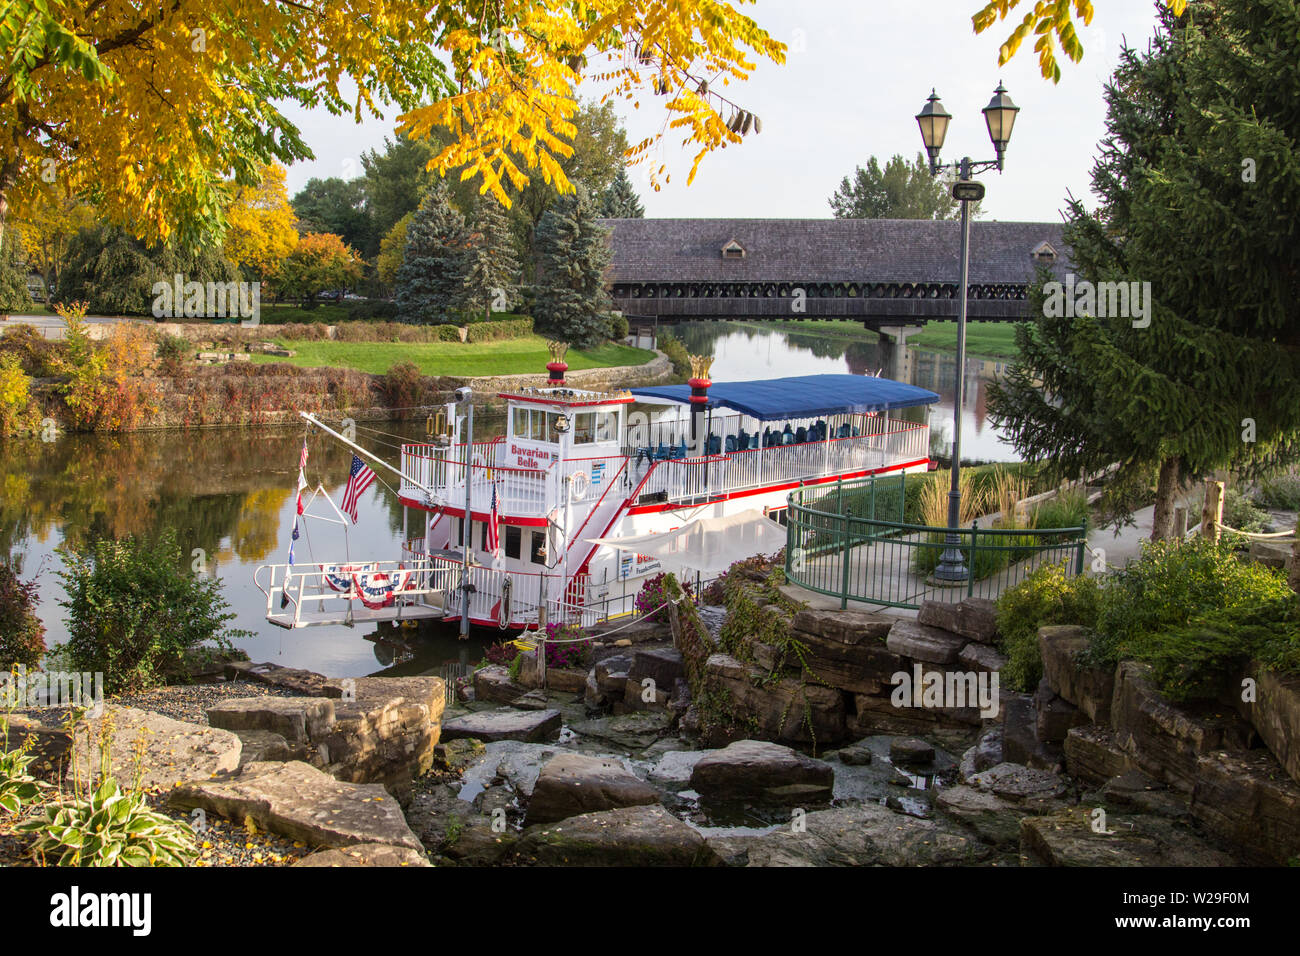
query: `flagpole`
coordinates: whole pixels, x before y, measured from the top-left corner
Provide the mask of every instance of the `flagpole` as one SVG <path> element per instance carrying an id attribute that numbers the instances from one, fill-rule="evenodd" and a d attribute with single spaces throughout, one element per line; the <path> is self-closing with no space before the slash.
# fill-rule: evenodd
<path id="1" fill-rule="evenodd" d="M 423 491 L 433 499 L 440 497 L 433 490 L 405 474 L 398 468 L 393 466 L 378 456 L 325 425 L 315 418 L 314 414 L 306 412 L 299 412 L 301 417 L 343 443 L 355 451 L 394 473 L 406 483 L 414 486 Z"/>

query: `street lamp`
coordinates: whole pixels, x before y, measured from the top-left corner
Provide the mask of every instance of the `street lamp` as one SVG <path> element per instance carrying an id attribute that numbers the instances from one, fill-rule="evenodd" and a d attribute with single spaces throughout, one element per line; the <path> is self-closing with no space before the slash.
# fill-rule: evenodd
<path id="1" fill-rule="evenodd" d="M 961 230 L 958 334 L 953 423 L 953 446 L 947 535 L 944 549 L 932 578 L 942 582 L 963 582 L 969 577 L 961 551 L 958 530 L 960 514 L 960 470 L 961 402 L 964 384 L 965 346 L 969 268 L 969 203 L 983 198 L 984 186 L 972 179 L 975 172 L 990 169 L 1003 170 L 1005 153 L 1019 109 L 1010 99 L 1000 82 L 990 102 L 982 111 L 997 158 L 991 161 L 974 162 L 968 156 L 950 165 L 941 164 L 939 159 L 951 118 L 933 90 L 921 112 L 916 117 L 928 155 L 931 173 L 936 176 L 948 170 L 957 173 L 951 195 L 961 203 L 960 225 Z"/>

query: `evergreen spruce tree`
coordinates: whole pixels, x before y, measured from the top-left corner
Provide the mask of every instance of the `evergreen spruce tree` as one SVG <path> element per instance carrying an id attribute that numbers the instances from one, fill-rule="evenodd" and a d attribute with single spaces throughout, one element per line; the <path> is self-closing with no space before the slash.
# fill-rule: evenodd
<path id="1" fill-rule="evenodd" d="M 1103 205 L 1093 214 L 1071 201 L 1066 232 L 1077 280 L 1151 283 L 1147 317 L 1101 316 L 1100 302 L 1075 301 L 1073 317 L 1041 285 L 1034 299 L 1035 319 L 1017 330 L 1020 358 L 990 398 L 991 419 L 1010 433 L 1017 450 L 1030 460 L 1047 460 L 1067 476 L 1119 462 L 1121 471 L 1108 499 L 1112 519 L 1124 522 L 1156 478 L 1155 540 L 1169 535 L 1175 496 L 1188 482 L 1225 467 L 1250 475 L 1296 459 L 1300 421 L 1300 249 L 1295 230 L 1300 205 L 1300 77 L 1292 50 L 1275 38 L 1300 35 L 1300 4 L 1295 0 L 1206 0 L 1177 18 L 1163 12 L 1159 35 L 1145 55 L 1127 49 L 1107 91 L 1108 129 L 1092 178 Z"/>
<path id="2" fill-rule="evenodd" d="M 520 270 L 510 223 L 505 210 L 494 197 L 487 195 L 479 197 L 475 204 L 469 230 L 464 283 L 461 300 L 466 311 L 479 311 L 486 321 L 494 308 L 504 312 L 519 301 L 518 286 Z"/>
<path id="3" fill-rule="evenodd" d="M 542 218 L 537 230 L 538 263 L 535 301 L 533 309 L 534 323 L 537 332 L 582 348 L 592 347 L 605 341 L 610 335 L 609 309 L 613 306 L 607 294 L 605 277 L 611 254 L 607 239 L 608 231 L 597 223 L 594 205 L 583 187 L 578 186 L 575 193 L 560 198 Z"/>
<path id="4" fill-rule="evenodd" d="M 601 218 L 644 218 L 644 210 L 625 167 L 620 166 L 614 179 L 601 196 L 600 213 Z"/>
<path id="5" fill-rule="evenodd" d="M 404 321 L 422 324 L 443 324 L 454 320 L 454 312 L 463 305 L 467 260 L 468 230 L 463 216 L 450 204 L 451 191 L 445 183 L 439 182 L 425 196 L 409 225 L 403 259 L 395 277 L 395 298 L 400 318 Z"/>

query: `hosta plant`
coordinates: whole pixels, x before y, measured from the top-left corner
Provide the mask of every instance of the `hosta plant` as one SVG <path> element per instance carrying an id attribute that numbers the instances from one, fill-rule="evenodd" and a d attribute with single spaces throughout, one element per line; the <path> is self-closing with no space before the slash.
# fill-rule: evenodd
<path id="1" fill-rule="evenodd" d="M 184 866 L 197 857 L 194 832 L 187 823 L 173 819 L 152 809 L 141 792 L 123 792 L 114 779 L 108 775 L 88 798 L 47 805 L 38 816 L 19 825 L 19 830 L 38 834 L 32 852 L 58 866 Z"/>
<path id="2" fill-rule="evenodd" d="M 30 748 L 27 743 L 15 749 L 8 749 L 8 722 L 0 716 L 0 738 L 4 743 L 0 748 L 0 811 L 10 815 L 17 815 L 25 806 L 37 801 L 45 785 L 30 774 L 27 769 L 35 759 L 29 752 Z"/>

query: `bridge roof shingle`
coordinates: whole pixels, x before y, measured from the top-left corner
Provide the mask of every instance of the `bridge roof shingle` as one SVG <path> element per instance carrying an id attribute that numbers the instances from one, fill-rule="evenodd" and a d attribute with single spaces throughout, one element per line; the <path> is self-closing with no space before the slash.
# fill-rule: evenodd
<path id="1" fill-rule="evenodd" d="M 955 282 L 959 272 L 960 231 L 958 222 L 917 220 L 819 219 L 609 219 L 602 222 L 612 229 L 611 282 L 751 282 L 758 281 Z M 1034 274 L 1033 252 L 1046 241 L 1059 253 L 1051 268 L 1062 277 L 1067 269 L 1061 223 L 973 221 L 971 225 L 970 282 L 975 283 L 1026 283 Z M 743 258 L 722 258 L 722 247 L 734 238 L 746 250 Z"/>

